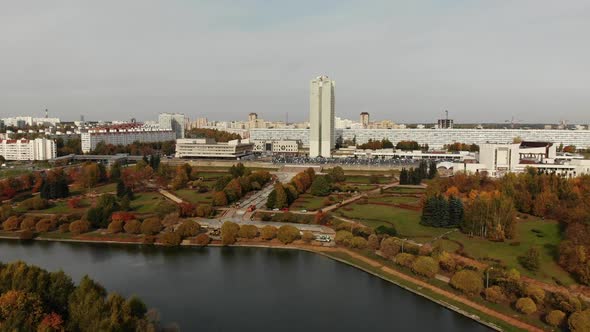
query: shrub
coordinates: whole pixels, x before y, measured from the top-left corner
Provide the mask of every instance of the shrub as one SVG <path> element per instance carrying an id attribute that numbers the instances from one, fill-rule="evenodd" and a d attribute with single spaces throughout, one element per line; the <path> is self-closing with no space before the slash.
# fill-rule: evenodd
<path id="1" fill-rule="evenodd" d="M 532 247 L 527 250 L 524 255 L 518 257 L 518 260 L 522 266 L 528 270 L 532 271 L 536 271 L 538 268 L 540 263 L 539 258 L 539 251 L 536 247 Z"/>
<path id="2" fill-rule="evenodd" d="M 221 236 L 222 244 L 226 245 L 235 243 L 240 228 L 238 224 L 231 222 L 227 221 L 222 225 L 221 230 Z"/>
<path id="3" fill-rule="evenodd" d="M 367 247 L 367 240 L 364 238 L 360 236 L 354 236 L 350 242 L 350 245 L 352 248 L 363 249 Z"/>
<path id="4" fill-rule="evenodd" d="M 91 224 L 87 221 L 79 220 L 72 222 L 69 226 L 69 230 L 73 235 L 77 235 L 88 232 L 90 229 Z"/>
<path id="5" fill-rule="evenodd" d="M 58 228 L 58 231 L 61 233 L 67 233 L 69 230 L 70 223 L 63 223 L 65 224 L 61 224 Z"/>
<path id="6" fill-rule="evenodd" d="M 277 234 L 277 228 L 273 226 L 268 225 L 266 226 L 265 226 L 261 229 L 260 234 L 261 238 L 265 240 L 271 240 L 275 238 Z"/>
<path id="7" fill-rule="evenodd" d="M 518 299 L 515 305 L 516 309 L 520 312 L 528 315 L 533 313 L 537 311 L 537 307 L 535 303 L 531 298 L 525 297 L 523 298 Z"/>
<path id="8" fill-rule="evenodd" d="M 142 243 L 145 244 L 154 244 L 156 241 L 156 236 L 152 235 L 144 235 L 142 239 Z"/>
<path id="9" fill-rule="evenodd" d="M 19 207 L 26 210 L 43 210 L 47 208 L 48 208 L 49 204 L 47 200 L 40 197 L 41 196 L 36 196 L 31 198 L 30 198 L 23 201 L 19 204 Z"/>
<path id="10" fill-rule="evenodd" d="M 35 227 L 37 232 L 39 232 L 39 233 L 52 231 L 56 228 L 57 222 L 52 220 L 53 219 L 45 218 L 37 222 L 36 226 Z"/>
<path id="11" fill-rule="evenodd" d="M 471 270 L 466 269 L 457 272 L 453 275 L 450 282 L 451 286 L 467 294 L 472 295 L 477 295 L 482 291 L 483 287 L 483 280 L 481 276 L 478 272 Z"/>
<path id="12" fill-rule="evenodd" d="M 252 239 L 256 238 L 258 235 L 258 227 L 257 227 L 253 225 L 241 225 L 238 232 L 238 236 L 241 238 Z"/>
<path id="13" fill-rule="evenodd" d="M 181 236 L 181 238 L 193 237 L 194 236 L 198 235 L 200 231 L 200 226 L 197 222 L 189 220 L 184 220 L 178 227 L 176 231 L 177 234 Z"/>
<path id="14" fill-rule="evenodd" d="M 212 215 L 213 211 L 213 209 L 211 205 L 205 204 L 201 204 L 200 206 L 199 204 L 196 210 L 196 215 L 199 217 L 208 217 Z"/>
<path id="15" fill-rule="evenodd" d="M 123 222 L 124 221 L 116 219 L 118 220 L 112 220 L 110 224 L 108 226 L 107 231 L 112 234 L 114 234 L 119 233 L 123 231 Z"/>
<path id="16" fill-rule="evenodd" d="M 160 238 L 161 243 L 168 246 L 178 246 L 182 242 L 182 238 L 180 234 L 177 232 L 166 232 L 161 235 Z"/>
<path id="17" fill-rule="evenodd" d="M 19 233 L 19 239 L 24 240 L 30 240 L 34 238 L 35 237 L 35 233 L 31 230 L 27 230 L 29 229 L 25 230 L 24 230 Z"/>
<path id="18" fill-rule="evenodd" d="M 135 220 L 130 220 L 126 222 L 125 223 L 124 227 L 123 227 L 125 232 L 129 234 L 139 234 L 141 231 L 141 223 L 137 220 L 133 219 Z"/>
<path id="19" fill-rule="evenodd" d="M 157 217 L 153 217 L 147 219 L 142 222 L 140 229 L 141 229 L 141 233 L 145 235 L 153 235 L 157 234 L 162 230 L 163 226 L 159 218 Z"/>
<path id="20" fill-rule="evenodd" d="M 35 229 L 36 222 L 36 218 L 32 216 L 26 216 L 22 221 L 20 225 L 20 229 L 23 230 L 31 230 Z"/>
<path id="21" fill-rule="evenodd" d="M 438 258 L 439 260 L 439 264 L 440 268 L 444 270 L 444 271 L 451 272 L 455 271 L 456 266 L 456 262 L 452 255 L 447 252 L 443 251 L 439 256 Z"/>
<path id="22" fill-rule="evenodd" d="M 555 292 L 556 293 L 552 293 L 552 297 L 551 302 L 554 307 L 558 309 L 567 313 L 571 313 L 582 310 L 582 303 L 578 298 L 573 296 Z"/>
<path id="23" fill-rule="evenodd" d="M 11 216 L 2 223 L 3 230 L 8 231 L 14 231 L 19 229 L 20 227 L 21 220 L 16 216 Z"/>
<path id="24" fill-rule="evenodd" d="M 400 246 L 394 238 L 386 238 L 381 241 L 380 250 L 382 255 L 386 258 L 390 259 L 397 255 L 400 251 L 401 247 Z"/>
<path id="25" fill-rule="evenodd" d="M 534 300 L 536 304 L 542 304 L 544 300 L 545 296 L 545 292 L 544 290 L 537 286 L 531 285 L 527 285 L 524 290 L 524 294 L 528 297 Z"/>
<path id="26" fill-rule="evenodd" d="M 438 272 L 438 264 L 433 258 L 426 256 L 420 256 L 412 263 L 411 268 L 414 273 L 424 276 L 428 278 L 433 278 Z"/>
<path id="27" fill-rule="evenodd" d="M 590 331 L 590 310 L 585 310 L 583 311 L 579 311 L 574 313 L 569 317 L 568 322 L 569 329 L 573 332 Z"/>
<path id="28" fill-rule="evenodd" d="M 506 295 L 505 295 L 503 290 L 500 286 L 494 285 L 484 290 L 484 295 L 486 300 L 493 303 L 500 303 L 506 301 L 507 299 Z"/>
<path id="29" fill-rule="evenodd" d="M 338 244 L 346 246 L 350 246 L 353 235 L 350 231 L 342 230 L 336 232 L 335 238 L 335 242 Z"/>
<path id="30" fill-rule="evenodd" d="M 315 238 L 314 234 L 312 232 L 308 231 L 304 231 L 302 235 L 302 240 L 307 243 L 311 243 Z"/>
<path id="31" fill-rule="evenodd" d="M 367 247 L 372 251 L 376 251 L 380 246 L 380 240 L 378 236 L 374 234 L 370 234 L 368 238 Z"/>
<path id="32" fill-rule="evenodd" d="M 549 325 L 553 327 L 557 327 L 563 324 L 566 314 L 563 312 L 559 310 L 551 310 L 545 317 L 545 322 Z"/>
<path id="33" fill-rule="evenodd" d="M 278 229 L 277 233 L 277 237 L 282 243 L 287 244 L 292 242 L 296 240 L 299 236 L 299 231 L 296 227 L 288 225 L 283 225 Z"/>
<path id="34" fill-rule="evenodd" d="M 195 239 L 194 238 L 194 243 L 200 246 L 205 246 L 209 244 L 211 240 L 209 236 L 205 233 L 203 233 L 198 235 L 197 235 Z"/>
<path id="35" fill-rule="evenodd" d="M 399 265 L 407 267 L 411 267 L 415 257 L 414 255 L 406 253 L 399 253 L 394 257 L 394 262 Z"/>
<path id="36" fill-rule="evenodd" d="M 397 231 L 392 225 L 390 226 L 381 225 L 376 228 L 375 229 L 375 233 L 378 234 L 383 234 L 391 236 L 397 236 Z"/>

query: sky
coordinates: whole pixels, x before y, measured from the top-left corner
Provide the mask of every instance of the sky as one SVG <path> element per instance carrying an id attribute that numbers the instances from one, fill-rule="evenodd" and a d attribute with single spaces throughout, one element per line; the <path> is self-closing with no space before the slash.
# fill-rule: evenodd
<path id="1" fill-rule="evenodd" d="M 327 75 L 336 81 L 336 116 L 358 120 L 360 111 L 370 112 L 372 120 L 388 119 L 400 123 L 433 122 L 447 111 L 456 122 L 547 122 L 590 123 L 590 2 L 586 0 L 447 0 L 443 1 L 269 0 L 100 0 L 30 0 L 26 1 L 4 0 L 0 12 L 0 117 L 23 115 L 42 116 L 47 107 L 50 115 L 75 121 L 83 114 L 86 120 L 154 120 L 159 112 L 180 112 L 192 118 L 205 117 L 211 120 L 245 120 L 251 111 L 269 120 L 306 121 L 309 113 L 309 81 L 318 75 Z"/>

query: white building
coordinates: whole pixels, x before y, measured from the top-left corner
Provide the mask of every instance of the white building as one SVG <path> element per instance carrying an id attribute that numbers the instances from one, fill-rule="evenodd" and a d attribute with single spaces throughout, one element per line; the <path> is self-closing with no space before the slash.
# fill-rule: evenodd
<path id="1" fill-rule="evenodd" d="M 310 126 L 309 135 L 310 157 L 331 157 L 332 151 L 335 147 L 335 99 L 334 92 L 335 82 L 331 80 L 326 76 L 320 76 L 310 82 Z"/>
<path id="2" fill-rule="evenodd" d="M 237 159 L 251 154 L 253 150 L 254 144 L 241 142 L 240 140 L 235 140 L 224 143 L 218 143 L 213 139 L 204 138 L 200 139 L 176 139 L 176 158 L 196 158 Z"/>
<path id="3" fill-rule="evenodd" d="M 302 145 L 300 141 L 292 140 L 260 140 L 256 141 L 253 141 L 254 145 L 253 152 L 269 152 L 275 154 L 297 154 L 300 152 Z"/>
<path id="4" fill-rule="evenodd" d="M 487 143 L 480 145 L 479 158 L 479 163 L 483 165 L 488 171 L 488 176 L 497 177 L 509 172 L 515 172 L 519 168 L 520 160 L 519 154 L 520 144 L 491 144 Z"/>
<path id="5" fill-rule="evenodd" d="M 160 129 L 167 130 L 171 130 L 175 132 L 176 138 L 185 138 L 185 127 L 187 127 L 189 122 L 188 118 L 184 114 L 174 113 L 160 113 L 158 117 L 158 122 Z"/>
<path id="6" fill-rule="evenodd" d="M 86 132 L 81 134 L 81 148 L 84 153 L 87 153 L 95 149 L 100 142 L 104 142 L 105 144 L 120 145 L 129 145 L 135 142 L 146 143 L 172 141 L 176 139 L 176 134 L 174 131 L 157 128 L 144 127 L 139 124 L 124 124 L 120 125 L 105 127 L 99 127 L 90 129 Z"/>
<path id="7" fill-rule="evenodd" d="M 24 161 L 33 160 L 47 160 L 55 158 L 57 155 L 56 143 L 52 140 L 44 138 L 39 138 L 32 140 L 0 140 L 0 155 L 2 156 L 7 160 L 20 160 Z"/>

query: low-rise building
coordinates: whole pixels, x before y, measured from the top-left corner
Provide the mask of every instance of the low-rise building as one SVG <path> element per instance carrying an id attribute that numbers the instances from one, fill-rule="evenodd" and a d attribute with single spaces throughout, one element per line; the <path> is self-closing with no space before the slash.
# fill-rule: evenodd
<path id="1" fill-rule="evenodd" d="M 256 140 L 258 141 L 253 141 L 254 145 L 253 151 L 263 153 L 281 154 L 296 155 L 300 153 L 302 146 L 301 142 L 296 140 Z"/>
<path id="2" fill-rule="evenodd" d="M 39 138 L 32 140 L 21 139 L 17 140 L 0 140 L 0 156 L 7 160 L 27 161 L 40 160 L 48 160 L 56 157 L 57 153 L 56 143 L 52 140 L 44 138 Z"/>
<path id="3" fill-rule="evenodd" d="M 172 141 L 176 139 L 176 132 L 169 129 L 161 129 L 157 126 L 153 127 L 143 127 L 141 124 L 131 123 L 122 124 L 104 127 L 99 127 L 90 129 L 86 132 L 81 134 L 81 147 L 83 152 L 87 153 L 95 149 L 100 142 L 107 144 L 118 145 L 129 145 L 135 142 L 146 143 Z"/>
<path id="4" fill-rule="evenodd" d="M 176 139 L 176 158 L 201 158 L 224 159 L 237 159 L 252 154 L 254 143 L 244 142 L 240 140 L 234 140 L 227 142 L 217 142 L 213 139 L 203 138 L 198 139 Z"/>

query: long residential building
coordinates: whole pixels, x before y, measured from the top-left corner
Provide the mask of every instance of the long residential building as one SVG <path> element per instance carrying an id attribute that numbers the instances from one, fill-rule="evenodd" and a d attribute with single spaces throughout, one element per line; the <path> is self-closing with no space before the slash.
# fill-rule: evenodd
<path id="1" fill-rule="evenodd" d="M 56 143 L 52 140 L 44 138 L 38 138 L 33 140 L 20 139 L 18 140 L 0 140 L 0 156 L 7 160 L 25 161 L 48 160 L 57 157 L 57 152 Z"/>
<path id="2" fill-rule="evenodd" d="M 213 139 L 207 138 L 202 138 L 198 139 L 176 139 L 176 158 L 200 158 L 223 159 L 237 159 L 252 154 L 254 144 L 249 142 L 245 143 L 240 140 L 234 140 L 227 142 L 217 142 Z"/>
<path id="3" fill-rule="evenodd" d="M 445 145 L 457 142 L 469 144 L 502 143 L 512 143 L 516 137 L 524 141 L 537 141 L 552 142 L 556 144 L 571 145 L 585 149 L 590 148 L 590 130 L 563 130 L 541 129 L 424 129 L 335 129 L 335 137 L 342 137 L 343 141 L 356 139 L 357 144 L 367 143 L 370 139 L 375 140 L 387 139 L 395 144 L 401 141 L 415 141 L 422 145 L 427 143 L 430 148 L 439 149 Z M 309 147 L 309 129 L 250 129 L 250 140 L 300 140 L 304 147 Z"/>
<path id="4" fill-rule="evenodd" d="M 120 145 L 128 145 L 135 142 L 146 143 L 170 141 L 174 141 L 176 138 L 176 132 L 170 129 L 161 129 L 157 127 L 143 127 L 137 124 L 123 124 L 121 125 L 90 129 L 86 132 L 81 134 L 81 148 L 84 153 L 87 153 L 95 149 L 100 142 L 104 142 L 105 144 Z"/>

